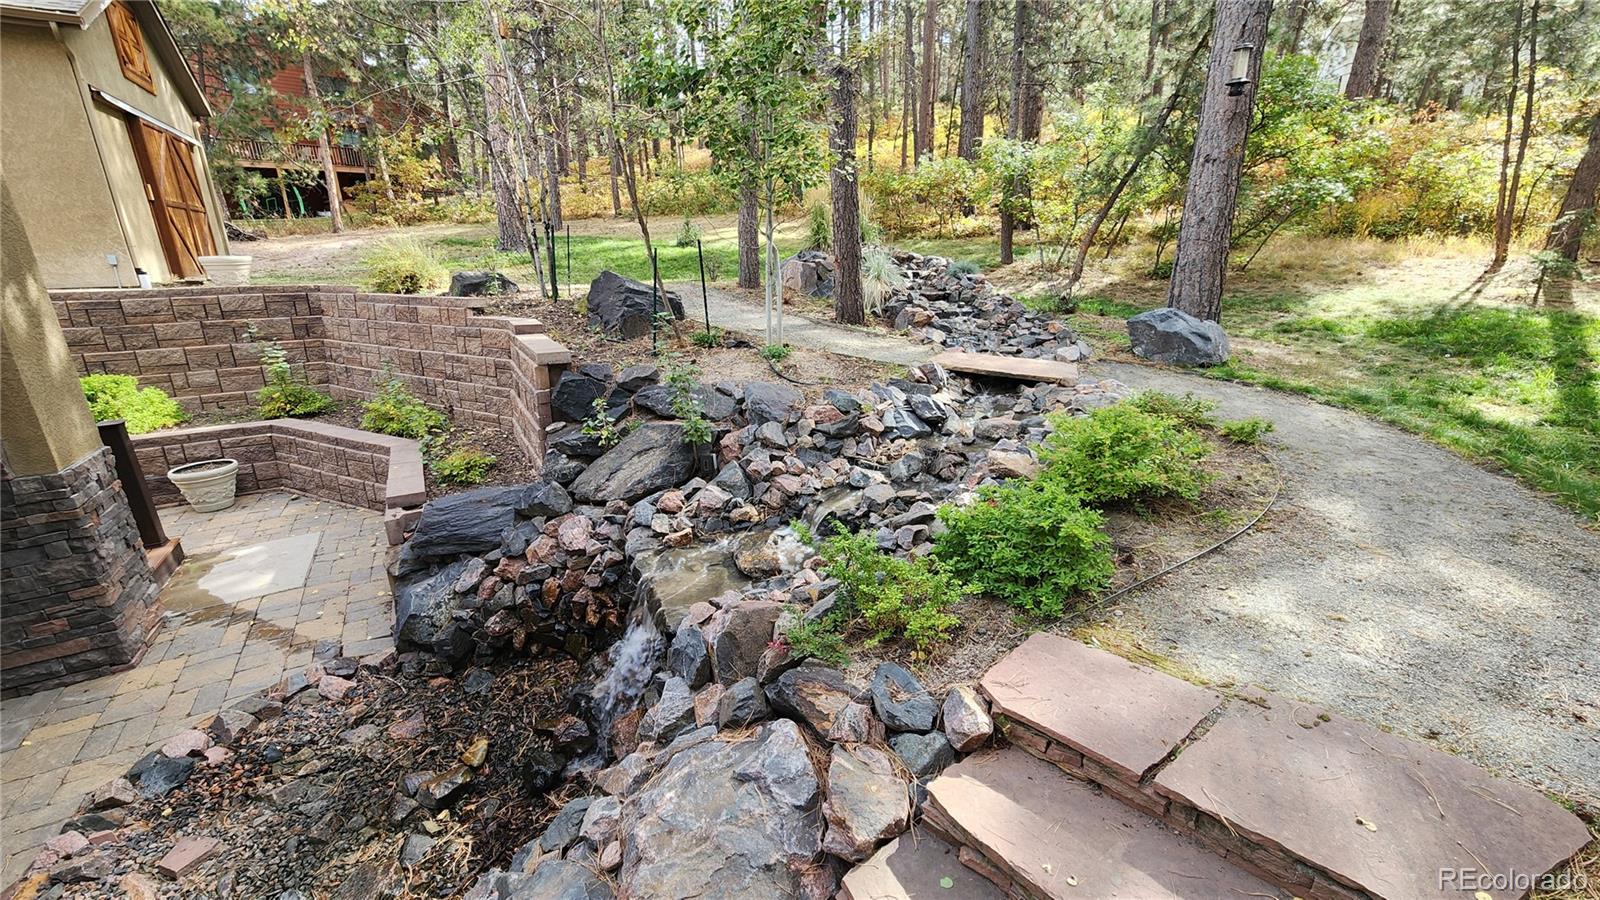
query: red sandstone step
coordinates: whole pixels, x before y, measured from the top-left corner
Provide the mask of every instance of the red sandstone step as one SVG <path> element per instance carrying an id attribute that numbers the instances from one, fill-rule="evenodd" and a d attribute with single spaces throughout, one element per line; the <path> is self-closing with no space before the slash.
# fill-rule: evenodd
<path id="1" fill-rule="evenodd" d="M 947 842 L 920 825 L 878 850 L 872 857 L 845 874 L 837 900 L 983 900 L 1004 900 L 1005 895 L 993 884 L 964 866 L 959 858 L 960 848 Z"/>
<path id="2" fill-rule="evenodd" d="M 929 785 L 928 825 L 976 852 L 1006 879 L 1012 892 L 1023 897 L 1072 900 L 1249 897 L 1286 898 L 1289 894 L 1231 865 L 1206 847 L 1021 750 L 1010 748 L 975 755 L 946 770 Z"/>
<path id="3" fill-rule="evenodd" d="M 990 699 L 994 713 L 1022 723 L 1110 768 L 1116 776 L 1135 783 L 1162 760 L 1222 703 L 1221 695 L 1056 634 L 1038 633 L 1003 658 L 982 677 L 979 688 Z"/>
<path id="4" fill-rule="evenodd" d="M 1268 696 L 1262 706 L 1238 703 L 1204 735 L 1159 772 L 1153 784 L 1158 792 L 1210 816 L 1210 830 L 1225 840 L 1248 839 L 1332 875 L 1341 884 L 1384 898 L 1463 896 L 1522 897 L 1528 890 L 1513 877 L 1536 878 L 1567 861 L 1590 841 L 1583 821 L 1534 791 L 1493 777 L 1465 761 L 1306 704 Z M 1506 876 L 1503 882 L 1467 885 L 1468 871 Z"/>
<path id="5" fill-rule="evenodd" d="M 980 376 L 1030 382 L 1046 382 L 1064 385 L 1076 385 L 1080 371 L 1075 364 L 1050 360 L 948 350 L 935 356 L 931 361 L 951 371 Z"/>

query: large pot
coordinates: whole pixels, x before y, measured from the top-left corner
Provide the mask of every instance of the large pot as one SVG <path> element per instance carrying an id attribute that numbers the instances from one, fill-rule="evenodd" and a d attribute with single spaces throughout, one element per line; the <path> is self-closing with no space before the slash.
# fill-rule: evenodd
<path id="1" fill-rule="evenodd" d="M 236 492 L 236 477 L 239 466 L 237 460 L 224 458 L 208 460 L 181 465 L 168 470 L 167 477 L 178 487 L 185 499 L 196 512 L 212 512 L 227 509 L 233 505 Z"/>
<path id="2" fill-rule="evenodd" d="M 211 255 L 197 257 L 197 261 L 201 264 L 209 281 L 218 285 L 238 286 L 248 284 L 253 257 L 248 255 Z"/>

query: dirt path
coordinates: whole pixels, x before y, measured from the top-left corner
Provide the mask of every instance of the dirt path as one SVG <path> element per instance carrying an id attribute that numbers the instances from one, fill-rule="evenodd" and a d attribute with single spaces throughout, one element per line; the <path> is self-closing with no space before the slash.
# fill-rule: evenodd
<path id="1" fill-rule="evenodd" d="M 1210 680 L 1248 682 L 1338 709 L 1410 736 L 1429 738 L 1499 774 L 1513 775 L 1593 804 L 1600 802 L 1600 535 L 1581 527 L 1579 518 L 1516 483 L 1381 423 L 1291 396 L 1145 366 L 1104 363 L 1092 368 L 1132 385 L 1209 397 L 1226 417 L 1260 416 L 1275 422 L 1272 440 L 1287 480 L 1281 501 L 1256 530 L 1219 552 L 1128 598 L 1121 621 L 1153 649 L 1168 654 Z"/>
<path id="2" fill-rule="evenodd" d="M 913 343 L 903 338 L 864 328 L 853 328 L 799 314 L 791 310 L 784 315 L 783 337 L 787 343 L 885 363 L 909 365 L 931 358 L 938 349 L 932 345 Z M 718 327 L 741 332 L 757 340 L 765 333 L 765 318 L 762 308 L 730 290 L 712 287 L 707 292 L 711 321 Z M 673 283 L 666 286 L 689 300 L 699 296 L 699 283 Z M 691 309 L 690 319 L 698 319 L 698 310 Z"/>

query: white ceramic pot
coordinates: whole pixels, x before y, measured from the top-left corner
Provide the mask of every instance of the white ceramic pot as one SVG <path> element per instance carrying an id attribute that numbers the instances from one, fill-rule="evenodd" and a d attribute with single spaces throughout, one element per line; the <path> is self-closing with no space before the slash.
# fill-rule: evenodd
<path id="1" fill-rule="evenodd" d="M 215 284 L 235 286 L 248 284 L 253 257 L 246 255 L 197 256 L 197 261 L 201 264 L 209 281 Z"/>
<path id="2" fill-rule="evenodd" d="M 181 465 L 168 470 L 167 476 L 179 489 L 187 502 L 198 512 L 211 512 L 226 509 L 233 505 L 236 492 L 236 477 L 239 465 L 235 459 L 213 459 Z"/>

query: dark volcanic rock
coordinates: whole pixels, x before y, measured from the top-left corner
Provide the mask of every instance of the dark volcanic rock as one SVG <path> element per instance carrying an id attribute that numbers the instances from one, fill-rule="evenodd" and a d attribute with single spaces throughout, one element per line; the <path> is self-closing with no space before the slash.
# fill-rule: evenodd
<path id="1" fill-rule="evenodd" d="M 896 732 L 926 732 L 933 729 L 940 706 L 911 673 L 893 662 L 883 662 L 874 672 L 871 690 L 875 710 L 889 730 Z"/>
<path id="2" fill-rule="evenodd" d="M 1139 357 L 1167 364 L 1194 366 L 1217 365 L 1226 361 L 1230 354 L 1228 338 L 1218 323 L 1200 319 L 1176 308 L 1162 307 L 1147 311 L 1129 319 L 1127 323 L 1133 351 Z"/>
<path id="3" fill-rule="evenodd" d="M 820 735 L 827 735 L 833 728 L 835 716 L 847 705 L 863 695 L 862 689 L 852 684 L 838 670 L 815 664 L 803 664 L 782 674 L 766 688 L 767 699 L 772 707 L 779 712 L 806 721 Z"/>
<path id="4" fill-rule="evenodd" d="M 797 389 L 785 385 L 762 382 L 751 382 L 744 387 L 743 398 L 746 416 L 750 424 L 758 426 L 770 421 L 786 424 L 805 398 Z"/>
<path id="5" fill-rule="evenodd" d="M 730 417 L 737 411 L 737 403 L 734 398 L 707 385 L 697 383 L 690 388 L 690 395 L 699 406 L 705 418 L 711 421 L 721 421 Z M 669 386 L 657 384 L 640 389 L 633 397 L 634 405 L 664 418 L 678 418 L 672 407 L 672 391 Z"/>
<path id="6" fill-rule="evenodd" d="M 954 762 L 956 757 L 955 750 L 942 732 L 933 732 L 928 734 L 908 733 L 897 734 L 889 739 L 890 746 L 908 770 L 918 779 L 924 779 L 936 774 Z"/>
<path id="7" fill-rule="evenodd" d="M 395 622 L 394 637 L 397 643 L 406 646 L 430 646 L 434 640 L 441 622 L 446 620 L 455 595 L 454 587 L 469 564 L 466 560 L 446 567 L 428 578 L 397 588 L 395 595 Z"/>
<path id="8" fill-rule="evenodd" d="M 695 466 L 694 448 L 683 441 L 682 426 L 670 423 L 652 423 L 640 427 L 594 462 L 571 486 L 573 495 L 580 501 L 601 503 L 613 500 L 632 502 L 660 490 L 680 485 L 692 476 Z"/>
<path id="9" fill-rule="evenodd" d="M 129 778 L 145 797 L 162 797 L 188 780 L 196 764 L 195 758 L 184 756 L 176 759 L 162 755 L 159 751 L 140 760 L 129 772 Z"/>
<path id="10" fill-rule="evenodd" d="M 573 371 L 563 372 L 551 396 L 552 411 L 558 419 L 580 422 L 593 415 L 593 405 L 596 400 L 605 398 L 610 390 L 609 385 L 604 382 Z"/>
<path id="11" fill-rule="evenodd" d="M 448 294 L 457 297 L 500 296 L 518 293 L 519 288 L 517 284 L 502 273 L 491 271 L 462 271 L 452 273 Z"/>
<path id="12" fill-rule="evenodd" d="M 669 291 L 658 302 L 652 286 L 627 278 L 608 270 L 600 273 L 591 284 L 588 295 L 588 325 L 599 328 L 609 335 L 630 339 L 650 335 L 653 317 L 658 309 L 681 321 L 685 316 L 682 300 L 676 293 Z"/>
<path id="13" fill-rule="evenodd" d="M 424 506 L 413 535 L 407 545 L 407 553 L 420 557 L 435 557 L 487 551 L 499 546 L 504 531 L 514 523 L 516 511 L 524 493 L 522 487 L 485 487 L 433 500 Z"/>
<path id="14" fill-rule="evenodd" d="M 560 484 L 545 480 L 527 486 L 519 502 L 518 514 L 527 518 L 561 516 L 572 510 L 573 504 L 571 497 Z"/>

